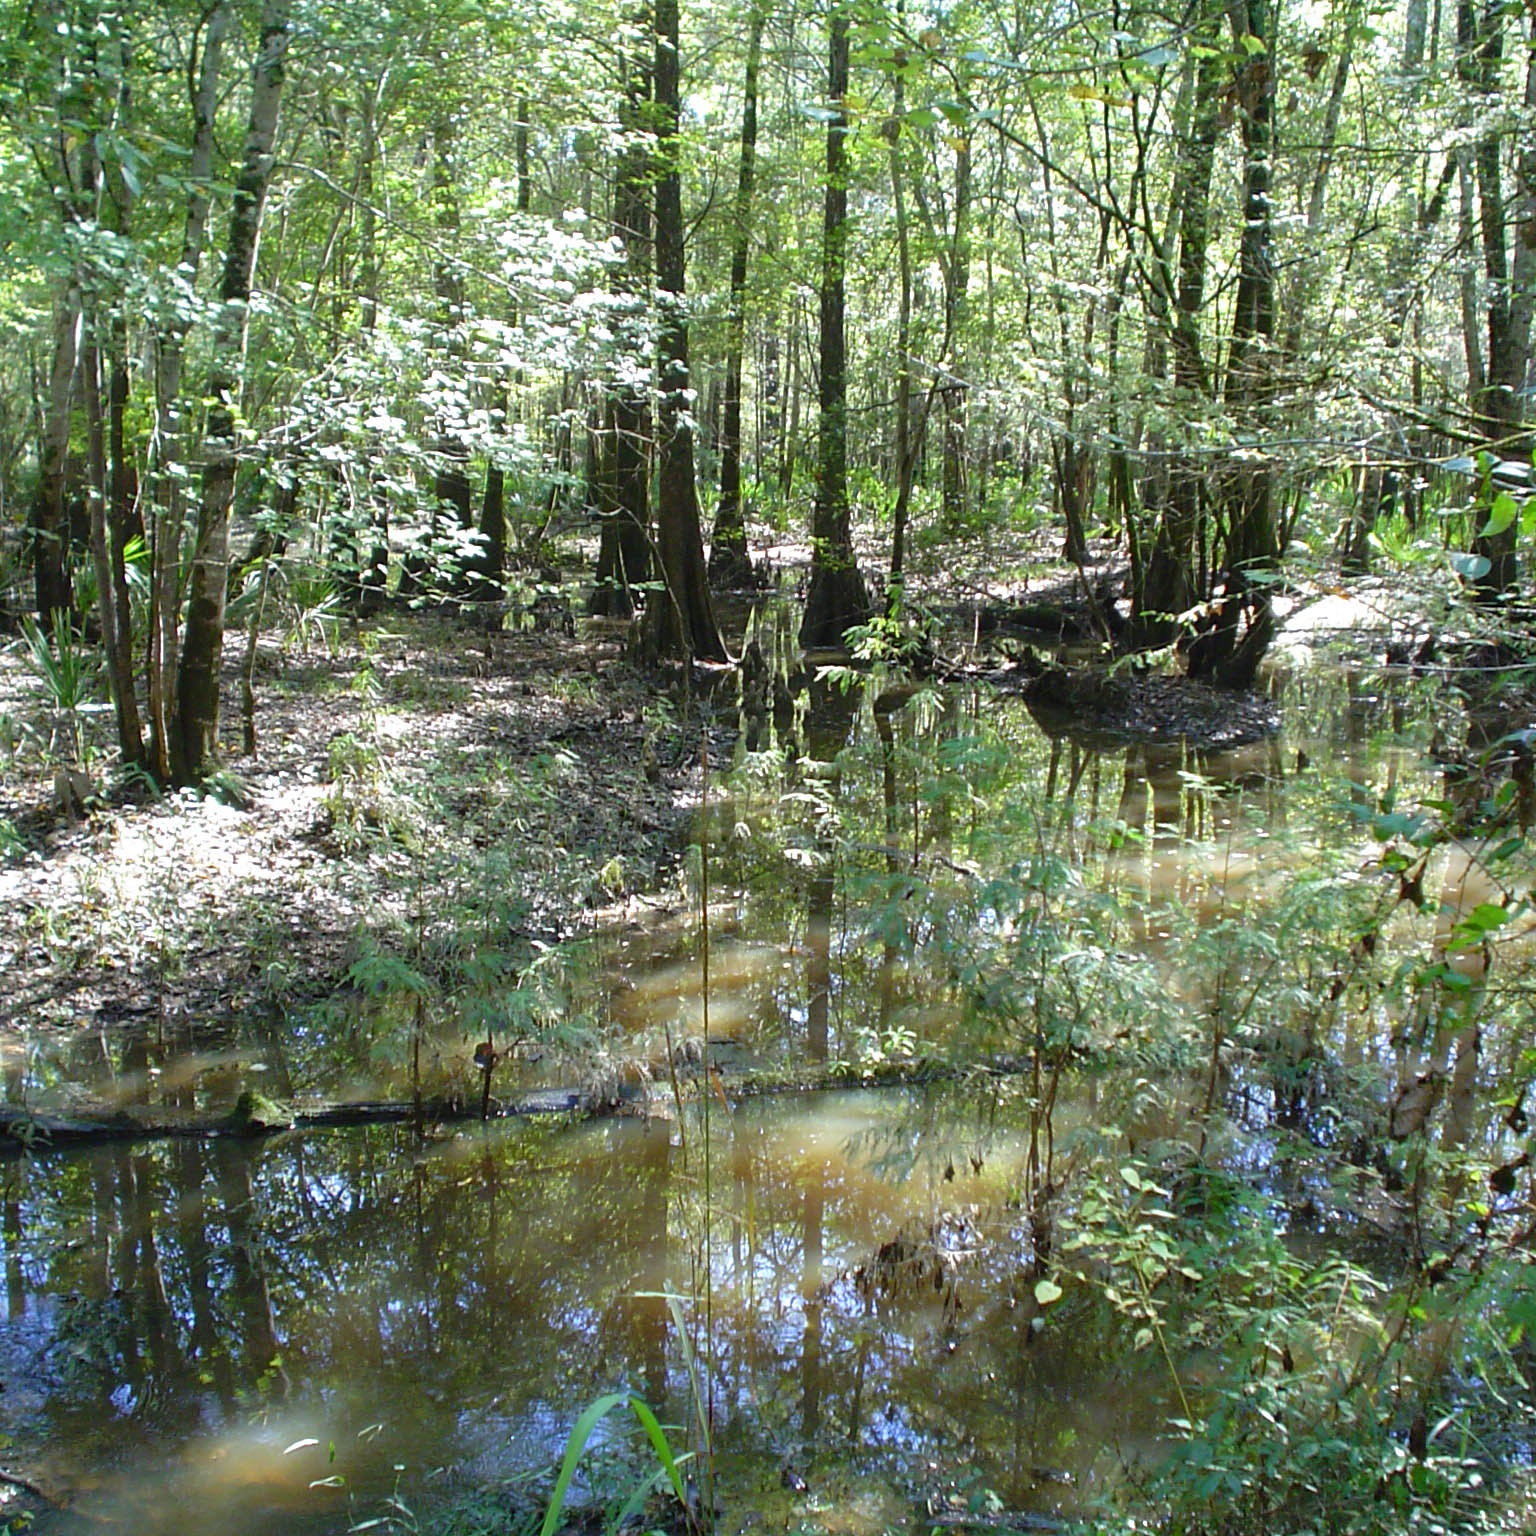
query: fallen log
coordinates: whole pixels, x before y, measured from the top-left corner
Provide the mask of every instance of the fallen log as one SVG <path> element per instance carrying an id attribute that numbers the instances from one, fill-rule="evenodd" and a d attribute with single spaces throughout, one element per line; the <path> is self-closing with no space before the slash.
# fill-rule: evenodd
<path id="1" fill-rule="evenodd" d="M 0 1158 L 135 1141 L 175 1139 L 260 1138 L 288 1132 L 416 1122 L 436 1127 L 480 1121 L 482 1116 L 478 1095 L 409 1100 L 336 1101 L 286 1107 L 248 1090 L 227 1113 L 200 1115 L 154 1107 L 59 1114 L 17 1106 L 0 1106 Z M 1001 1056 L 960 1066 L 933 1060 L 886 1063 L 868 1070 L 837 1062 L 790 1074 L 752 1071 L 723 1075 L 712 1056 L 707 1072 L 697 1065 L 678 1072 L 678 1091 L 686 1103 L 704 1092 L 733 1099 L 780 1094 L 930 1086 L 972 1077 L 1009 1077 L 1031 1070 L 1027 1058 Z M 531 1089 L 491 1105 L 488 1119 L 664 1117 L 675 1107 L 672 1088 L 656 1085 L 648 1089 L 626 1085 L 616 1091 L 592 1092 L 576 1088 Z"/>
<path id="2" fill-rule="evenodd" d="M 59 1115 L 12 1106 L 0 1106 L 0 1156 L 132 1141 L 180 1138 L 253 1138 L 289 1131 L 409 1122 L 419 1117 L 423 1123 L 446 1124 L 480 1119 L 480 1105 L 455 1098 L 423 1100 L 419 1106 L 413 1101 L 349 1101 L 325 1103 L 275 1113 L 269 1100 L 257 1110 L 238 1102 L 235 1110 L 220 1116 L 169 1116 L 155 1109 Z M 495 1108 L 493 1118 L 534 1116 L 589 1112 L 580 1093 L 573 1090 L 534 1091 Z"/>

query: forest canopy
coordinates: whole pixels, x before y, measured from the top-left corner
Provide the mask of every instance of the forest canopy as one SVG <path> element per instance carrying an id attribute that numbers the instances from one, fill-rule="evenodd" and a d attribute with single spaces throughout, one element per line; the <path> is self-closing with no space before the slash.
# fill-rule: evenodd
<path id="1" fill-rule="evenodd" d="M 0 1357 L 26 1361 L 4 1401 L 31 1435 L 51 1392 L 95 1432 L 140 1436 L 131 1455 L 201 1472 L 214 1423 L 266 1420 L 293 1380 L 328 1406 L 285 1449 L 336 1459 L 332 1380 L 368 1401 L 334 1471 L 302 1478 L 306 1508 L 342 1493 L 347 1465 L 389 1514 L 350 1527 L 429 1530 L 400 1502 L 405 1467 L 478 1478 L 479 1429 L 542 1451 L 584 1398 L 541 1529 L 552 1532 L 586 1435 L 608 1409 L 684 1419 L 697 1487 L 661 1456 L 691 1534 L 709 1528 L 716 1428 L 752 1450 L 741 1512 L 823 1498 L 832 1461 L 876 1446 L 899 1460 L 904 1525 L 1174 1532 L 1506 1530 L 1532 1521 L 1532 311 L 1536 303 L 1536 0 L 0 0 Z M 412 1439 L 401 1382 L 441 1411 L 441 1439 Z M 891 1096 L 850 1119 L 831 1108 L 851 1083 Z M 1007 1443 L 1013 1502 L 972 1454 Z"/>
<path id="2" fill-rule="evenodd" d="M 830 644 L 878 609 L 901 612 L 908 554 L 997 529 L 1041 529 L 1080 567 L 1098 537 L 1125 566 L 1105 617 L 1135 646 L 1185 638 L 1191 673 L 1247 683 L 1272 634 L 1270 591 L 1287 561 L 1338 554 L 1349 569 L 1427 555 L 1495 602 L 1513 592 L 1528 524 L 1531 306 L 1536 272 L 1536 72 L 1528 13 L 1499 3 L 1110 5 L 544 6 L 329 4 L 78 6 L 50 1 L 6 14 L 0 136 L 9 196 L 0 246 L 0 511 L 10 603 L 99 633 L 110 666 L 121 756 L 165 781 L 197 782 L 215 765 L 225 607 L 269 558 L 302 554 L 350 605 L 445 596 L 495 602 L 562 531 L 600 535 L 592 610 L 628 614 L 645 598 L 649 654 L 725 659 L 709 590 L 754 580 L 753 552 L 787 535 L 812 541 L 805 640 Z"/>

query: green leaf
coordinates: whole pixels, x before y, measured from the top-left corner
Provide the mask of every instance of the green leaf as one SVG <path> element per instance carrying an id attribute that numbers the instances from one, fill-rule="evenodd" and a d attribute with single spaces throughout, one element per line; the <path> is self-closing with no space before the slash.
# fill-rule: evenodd
<path id="1" fill-rule="evenodd" d="M 1120 1177 L 1127 1186 L 1134 1190 L 1140 1191 L 1143 1187 L 1143 1182 L 1137 1169 L 1132 1165 L 1126 1164 L 1119 1169 Z"/>
<path id="2" fill-rule="evenodd" d="M 1047 1306 L 1056 1301 L 1064 1294 L 1062 1287 L 1049 1279 L 1042 1279 L 1034 1285 L 1034 1294 L 1037 1304 L 1043 1307 Z"/>
<path id="3" fill-rule="evenodd" d="M 1423 818 L 1407 812 L 1395 812 L 1374 819 L 1372 825 L 1373 835 L 1379 840 L 1385 842 L 1399 836 L 1403 837 L 1411 841 L 1425 826 Z"/>
<path id="4" fill-rule="evenodd" d="M 1487 520 L 1480 531 L 1480 537 L 1487 538 L 1496 537 L 1513 525 L 1519 511 L 1519 504 L 1508 492 L 1501 492 L 1494 498 Z"/>
<path id="5" fill-rule="evenodd" d="M 570 1433 L 558 1475 L 540 1531 L 540 1536 L 554 1536 L 560 1526 L 565 1503 L 576 1468 L 598 1422 L 614 1409 L 628 1404 L 651 1441 L 659 1462 L 679 1500 L 686 1503 L 686 1491 L 676 1459 L 654 1414 L 644 1403 L 624 1391 L 602 1395 L 589 1405 L 577 1419 Z"/>
<path id="6" fill-rule="evenodd" d="M 1470 914 L 1466 915 L 1458 926 L 1470 932 L 1490 932 L 1506 924 L 1509 919 L 1509 912 L 1500 905 L 1489 903 L 1479 903 Z"/>

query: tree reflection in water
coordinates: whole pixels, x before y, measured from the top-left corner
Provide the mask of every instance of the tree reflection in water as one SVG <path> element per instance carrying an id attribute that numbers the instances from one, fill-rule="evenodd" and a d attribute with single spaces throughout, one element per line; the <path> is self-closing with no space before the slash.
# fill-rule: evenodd
<path id="1" fill-rule="evenodd" d="M 36 1465 L 76 1513 L 143 1536 L 183 1529 L 187 1499 L 197 1499 L 206 1525 L 236 1536 L 271 1529 L 333 1528 L 340 1501 L 382 1499 L 404 1464 L 409 1491 L 483 1485 L 552 1463 L 580 1406 L 615 1386 L 638 1391 L 673 1425 L 689 1422 L 688 1382 L 663 1296 L 697 1284 L 703 1209 L 693 1171 L 679 1179 L 677 1127 L 629 1122 L 550 1129 L 494 1126 L 420 1146 L 403 1127 L 36 1158 L 8 1169 L 4 1226 L 11 1360 L 23 1331 L 44 1336 L 35 1388 L 0 1398 L 15 1461 Z M 774 1481 L 786 1454 L 825 1459 L 837 1443 L 903 1477 L 915 1452 L 1014 1459 L 1019 1332 L 1005 1299 L 1018 1239 L 1005 1195 L 1019 1154 L 1002 1138 L 979 1175 L 965 1171 L 958 1124 L 904 1093 L 843 1095 L 715 1112 L 718 1232 L 712 1244 L 718 1451 L 737 1471 Z M 872 1306 L 847 1277 L 890 1232 L 943 1201 L 986 1211 L 994 1244 L 963 1288 L 964 1308 L 947 1324 L 938 1299 L 908 1297 Z M 1062 1448 L 1084 1438 L 1075 1420 L 1098 1415 L 1091 1387 L 1052 1402 L 1040 1434 Z M 906 1171 L 894 1182 L 875 1170 L 900 1144 Z"/>

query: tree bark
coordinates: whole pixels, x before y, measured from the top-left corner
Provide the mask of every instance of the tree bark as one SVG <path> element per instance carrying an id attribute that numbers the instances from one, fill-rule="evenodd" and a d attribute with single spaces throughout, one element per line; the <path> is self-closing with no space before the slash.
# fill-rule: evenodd
<path id="1" fill-rule="evenodd" d="M 371 337 L 377 329 L 381 272 L 376 212 L 374 204 L 375 166 L 378 156 L 377 112 L 379 84 L 372 82 L 362 91 L 361 112 L 363 126 L 358 183 L 360 199 L 359 309 L 361 326 L 365 337 Z M 386 601 L 389 566 L 389 518 L 388 495 L 381 483 L 382 473 L 373 466 L 368 471 L 367 505 L 357 530 L 358 573 L 355 596 L 357 611 L 361 617 L 377 612 Z"/>
<path id="2" fill-rule="evenodd" d="M 39 480 L 30 523 L 35 599 L 38 617 L 47 628 L 55 612 L 69 613 L 72 603 L 66 487 L 72 399 L 79 355 L 83 302 L 78 283 L 72 280 L 55 302 L 47 401 L 40 452 Z"/>
<path id="3" fill-rule="evenodd" d="M 892 538 L 887 597 L 887 616 L 899 618 L 904 598 L 906 547 L 917 448 L 913 428 L 912 321 L 913 268 L 902 151 L 905 108 L 905 78 L 898 70 L 894 82 L 893 113 L 887 130 L 898 261 L 898 311 L 897 316 L 894 445 L 896 489 L 892 515 Z M 904 18 L 904 4 L 898 0 L 897 20 Z"/>
<path id="4" fill-rule="evenodd" d="M 1201 346 L 1200 325 L 1208 258 L 1210 193 L 1219 123 L 1223 60 L 1213 29 L 1214 11 L 1207 4 L 1202 51 L 1197 67 L 1189 123 L 1181 143 L 1171 206 L 1178 221 L 1178 268 L 1172 308 L 1168 321 L 1175 389 L 1191 398 L 1208 398 L 1209 381 Z M 1195 565 L 1203 521 L 1202 498 L 1203 473 L 1197 465 L 1174 461 L 1168 478 L 1165 503 L 1146 562 L 1142 589 L 1133 595 L 1134 619 L 1142 639 L 1166 643 L 1176 631 L 1175 617 L 1193 607 L 1200 591 Z"/>
<path id="5" fill-rule="evenodd" d="M 729 658 L 715 620 L 707 578 L 694 473 L 693 393 L 689 362 L 689 331 L 684 298 L 685 256 L 681 198 L 679 25 L 677 0 L 657 0 L 654 76 L 654 108 L 658 137 L 656 146 L 655 233 L 659 320 L 657 438 L 658 460 L 657 549 L 663 586 L 647 609 L 645 649 L 651 658 L 725 660 Z"/>
<path id="6" fill-rule="evenodd" d="M 840 645 L 847 629 L 868 619 L 868 594 L 852 548 L 847 480 L 847 418 L 845 308 L 845 271 L 848 234 L 848 121 L 845 104 L 849 81 L 849 20 L 840 8 L 829 19 L 828 123 L 820 313 L 820 362 L 817 483 L 813 521 L 812 560 L 806 608 L 800 631 L 801 644 L 808 648 Z"/>
<path id="7" fill-rule="evenodd" d="M 943 445 L 941 491 L 942 517 L 945 529 L 958 530 L 964 522 L 967 498 L 965 464 L 967 400 L 969 389 L 962 363 L 971 259 L 970 227 L 972 195 L 971 146 L 969 135 L 959 138 L 955 143 L 954 206 L 951 249 L 945 272 L 946 282 L 946 375 L 940 390 L 943 413 Z"/>
<path id="8" fill-rule="evenodd" d="M 600 545 L 596 581 L 588 609 L 595 615 L 627 619 L 635 612 L 634 588 L 648 577 L 650 566 L 650 410 L 645 389 L 629 380 L 614 386 L 606 410 Z M 637 49 L 623 59 L 624 89 L 618 116 L 626 140 L 618 156 L 613 205 L 613 234 L 626 255 L 619 282 L 626 291 L 638 294 L 649 290 L 651 270 L 650 151 L 643 134 L 651 91 L 651 57 Z M 651 25 L 650 7 L 644 5 L 634 20 L 634 30 L 643 35 Z"/>
<path id="9" fill-rule="evenodd" d="M 83 350 L 80 371 L 88 427 L 90 539 L 97 589 L 97 610 L 122 763 L 131 764 L 143 760 L 143 744 L 135 693 L 131 648 L 131 629 L 120 628 L 127 597 L 119 560 L 115 570 L 106 421 L 101 388 L 102 355 L 93 338 Z M 121 587 L 124 605 L 118 602 Z"/>
<path id="10" fill-rule="evenodd" d="M 730 276 L 725 392 L 720 465 L 720 499 L 716 515 L 708 567 L 711 585 L 726 588 L 750 587 L 755 580 L 746 538 L 741 482 L 743 353 L 745 338 L 745 295 L 750 244 L 750 222 L 755 171 L 759 71 L 764 18 L 762 3 L 752 4 L 745 76 L 744 100 Z"/>
<path id="11" fill-rule="evenodd" d="M 782 428 L 777 479 L 780 502 L 787 502 L 793 488 L 799 445 L 801 390 L 800 357 L 798 322 L 800 310 L 796 296 L 792 293 L 786 308 L 784 355 L 784 389 L 788 399 L 781 411 Z"/>
<path id="12" fill-rule="evenodd" d="M 87 334 L 89 344 L 84 373 L 89 414 L 92 504 L 91 536 L 103 646 L 117 729 L 120 760 L 125 764 L 142 764 L 145 752 L 135 684 L 132 613 L 125 568 L 125 552 L 134 528 L 133 472 L 127 456 L 125 422 L 129 385 L 124 300 L 115 293 L 110 319 L 104 316 L 99 302 Z M 129 43 L 119 16 L 116 32 L 117 97 L 116 114 L 119 122 L 127 122 L 130 103 L 128 76 Z M 119 175 L 111 187 L 103 177 L 102 191 L 110 191 L 116 210 L 116 232 L 127 242 L 132 224 L 133 188 Z M 102 397 L 102 378 L 107 382 L 105 409 Z"/>
<path id="13" fill-rule="evenodd" d="M 201 59 L 194 67 L 190 103 L 193 130 L 187 169 L 188 188 L 181 257 L 176 274 L 178 291 L 169 316 L 158 328 L 155 346 L 156 444 L 150 472 L 154 509 L 149 528 L 151 579 L 147 695 L 151 734 L 149 753 L 151 771 L 162 783 L 171 780 L 175 722 L 175 680 L 178 668 L 180 598 L 179 569 L 184 506 L 183 484 L 185 473 L 181 396 L 185 338 L 192 322 L 188 307 L 201 262 L 206 236 L 214 143 L 213 134 L 223 44 L 230 24 L 228 0 L 219 0 L 204 22 Z"/>
<path id="14" fill-rule="evenodd" d="M 434 489 L 433 531 L 435 544 L 442 515 L 450 513 L 458 531 L 474 528 L 471 485 L 468 472 L 468 454 L 460 424 L 445 412 L 440 422 Z M 460 222 L 454 155 L 456 127 L 451 114 L 445 111 L 433 123 L 433 174 L 432 197 L 434 223 L 440 238 L 440 251 L 445 252 L 457 238 Z M 462 328 L 465 320 L 465 286 L 459 267 L 447 254 L 440 254 L 434 265 L 434 288 L 438 303 L 438 319 L 445 335 L 445 351 L 451 360 L 463 358 Z"/>
<path id="15" fill-rule="evenodd" d="M 476 589 L 482 600 L 500 598 L 505 592 L 506 560 L 505 470 L 493 458 L 487 469 L 479 523 L 480 549 L 475 563 Z M 514 155 L 517 174 L 517 213 L 526 215 L 531 209 L 531 180 L 529 170 L 529 99 L 525 96 L 518 101 L 518 117 L 514 135 Z M 499 413 L 501 429 L 505 434 L 510 425 L 511 392 L 504 378 L 496 390 L 494 408 Z"/>
<path id="16" fill-rule="evenodd" d="M 50 632 L 55 614 L 71 617 L 73 604 L 69 495 L 71 415 L 77 393 L 88 268 L 77 258 L 64 275 L 54 298 L 52 340 L 46 397 L 39 424 L 38 479 L 28 517 L 28 550 L 33 566 L 35 607 L 45 632 Z M 39 49 L 58 47 L 50 89 L 56 121 L 55 148 L 47 155 L 46 169 L 62 228 L 80 232 L 98 217 L 95 130 L 100 127 L 94 64 L 95 33 L 83 33 L 78 42 L 86 58 L 75 58 L 75 24 L 67 9 L 50 0 L 38 8 Z"/>
<path id="17" fill-rule="evenodd" d="M 1243 225 L 1239 243 L 1238 275 L 1226 380 L 1226 401 L 1243 430 L 1258 439 L 1269 429 L 1274 373 L 1275 273 L 1272 245 L 1271 199 L 1275 93 L 1273 15 L 1269 0 L 1238 0 L 1233 9 L 1233 29 L 1239 51 L 1256 42 L 1236 81 L 1244 154 Z M 1266 583 L 1254 577 L 1274 568 L 1278 555 L 1273 508 L 1272 467 L 1265 456 L 1229 468 L 1224 498 L 1226 533 L 1224 590 L 1207 623 L 1187 651 L 1189 675 L 1204 676 L 1231 687 L 1249 687 L 1273 633 L 1274 621 Z"/>
<path id="18" fill-rule="evenodd" d="M 178 673 L 178 707 L 172 768 L 177 783 L 194 784 L 205 778 L 216 760 L 219 711 L 219 681 L 228 567 L 228 538 L 238 451 L 238 399 L 262 211 L 273 164 L 273 150 L 289 34 L 289 0 L 264 0 L 242 166 L 236 181 L 208 388 L 209 407 L 201 501 L 193 557 L 185 638 Z"/>
<path id="19" fill-rule="evenodd" d="M 1519 140 L 1514 155 L 1515 192 L 1507 203 L 1503 191 L 1503 128 L 1490 128 L 1477 139 L 1473 151 L 1486 293 L 1487 327 L 1486 377 L 1470 402 L 1490 453 L 1500 459 L 1529 451 L 1523 392 L 1530 369 L 1533 308 L 1536 303 L 1536 145 L 1527 131 Z M 1504 12 L 1491 3 L 1479 20 L 1472 0 L 1458 0 L 1458 73 L 1469 93 L 1471 110 L 1487 109 L 1501 89 L 1503 69 Z M 1488 599 L 1514 590 L 1519 575 L 1516 548 L 1517 518 L 1498 526 L 1487 521 L 1474 537 L 1473 552 L 1488 562 L 1488 569 L 1475 583 L 1478 594 Z M 1527 116 L 1536 104 L 1536 48 L 1528 49 L 1523 103 Z"/>

